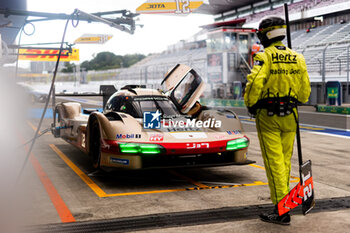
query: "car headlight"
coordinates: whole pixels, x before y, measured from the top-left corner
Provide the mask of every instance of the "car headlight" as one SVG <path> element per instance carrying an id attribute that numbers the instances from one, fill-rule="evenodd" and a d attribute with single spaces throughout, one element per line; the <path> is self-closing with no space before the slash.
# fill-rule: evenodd
<path id="1" fill-rule="evenodd" d="M 240 138 L 233 140 L 227 142 L 226 150 L 236 150 L 248 147 L 249 141 L 246 137 L 242 137 L 244 138 Z"/>
<path id="2" fill-rule="evenodd" d="M 163 147 L 157 144 L 148 144 L 130 143 L 121 143 L 119 144 L 120 150 L 123 153 L 139 154 L 137 153 L 146 154 L 158 154 L 162 153 Z"/>

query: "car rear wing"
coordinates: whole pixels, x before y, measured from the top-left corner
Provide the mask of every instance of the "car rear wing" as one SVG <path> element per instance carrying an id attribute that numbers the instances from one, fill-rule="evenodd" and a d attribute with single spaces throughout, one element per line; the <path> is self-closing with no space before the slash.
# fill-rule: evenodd
<path id="1" fill-rule="evenodd" d="M 114 85 L 100 85 L 100 95 L 104 96 L 103 97 L 103 109 L 104 109 L 107 102 L 110 97 L 116 92 L 117 92 L 117 90 Z"/>
<path id="2" fill-rule="evenodd" d="M 108 100 L 117 90 L 114 85 L 100 85 L 100 88 L 99 93 L 60 93 L 56 94 L 55 91 L 55 87 L 53 90 L 52 101 L 53 117 L 53 121 L 52 125 L 53 133 L 56 137 L 59 137 L 59 131 L 60 127 L 56 127 L 56 116 L 58 112 L 56 105 L 56 97 L 68 97 L 87 96 L 85 97 L 94 96 L 102 96 L 103 98 L 103 110 Z"/>

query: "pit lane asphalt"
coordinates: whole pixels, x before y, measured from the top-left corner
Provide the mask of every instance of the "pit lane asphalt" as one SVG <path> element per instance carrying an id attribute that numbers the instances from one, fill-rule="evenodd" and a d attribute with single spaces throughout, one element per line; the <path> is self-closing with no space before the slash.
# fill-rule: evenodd
<path id="1" fill-rule="evenodd" d="M 249 150 L 249 159 L 257 161 L 257 166 L 234 166 L 211 168 L 124 172 L 117 171 L 97 176 L 88 176 L 92 171 L 86 155 L 60 139 L 55 139 L 51 134 L 47 134 L 38 139 L 33 153 L 76 221 L 83 221 L 107 219 L 154 214 L 164 214 L 173 212 L 202 210 L 229 207 L 266 204 L 270 203 L 268 188 L 260 152 L 257 136 L 254 125 L 244 124 L 245 131 L 252 141 Z M 313 173 L 317 205 L 317 199 L 350 196 L 350 182 L 348 178 L 350 151 L 350 139 L 344 138 L 338 138 L 328 135 L 317 135 L 306 132 L 301 132 L 304 160 L 311 159 L 313 163 Z M 284 227 L 264 223 L 254 219 L 216 224 L 192 226 L 153 230 L 151 232 L 199 232 L 278 232 L 282 231 L 291 232 L 301 232 L 305 230 L 309 232 L 346 232 L 350 227 L 349 223 L 350 211 L 346 210 L 333 212 L 311 213 L 305 217 L 300 215 L 293 216 L 292 227 Z M 21 181 L 22 187 L 19 194 L 26 194 L 23 202 L 27 225 L 58 223 L 62 222 L 55 207 L 37 176 L 31 164 L 27 164 L 24 176 Z M 25 139 L 29 139 L 39 119 L 29 119 L 26 130 Z M 66 161 L 53 150 L 53 145 L 81 171 L 76 171 L 69 166 Z M 295 153 L 292 160 L 292 176 L 298 176 L 297 157 Z M 94 184 L 110 196 L 99 197 L 90 185 Z M 196 190 L 201 186 L 217 187 L 222 185 L 224 188 Z M 43 129 L 50 126 L 50 119 L 45 119 Z M 250 186 L 239 186 L 239 184 L 250 184 Z M 97 107 L 92 104 L 83 106 L 92 107 Z M 41 108 L 40 103 L 33 106 Z M 84 181 L 88 177 L 91 181 Z M 290 183 L 292 187 L 297 183 Z"/>

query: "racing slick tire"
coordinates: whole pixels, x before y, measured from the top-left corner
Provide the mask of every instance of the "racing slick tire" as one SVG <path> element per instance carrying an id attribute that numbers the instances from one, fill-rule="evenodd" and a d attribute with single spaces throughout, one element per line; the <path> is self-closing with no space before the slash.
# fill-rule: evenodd
<path id="1" fill-rule="evenodd" d="M 92 122 L 90 130 L 89 151 L 90 159 L 91 159 L 92 167 L 97 170 L 100 169 L 101 153 L 101 138 L 100 127 L 97 119 L 96 119 L 92 121 Z"/>

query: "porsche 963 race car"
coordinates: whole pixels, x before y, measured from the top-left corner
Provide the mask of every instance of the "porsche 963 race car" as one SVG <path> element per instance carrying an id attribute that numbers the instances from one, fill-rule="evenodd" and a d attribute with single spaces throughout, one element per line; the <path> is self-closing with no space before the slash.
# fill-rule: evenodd
<path id="1" fill-rule="evenodd" d="M 214 110 L 200 105 L 198 101 L 205 88 L 205 84 L 199 75 L 190 67 L 178 64 L 168 72 L 162 83 L 163 90 L 148 89 L 130 85 L 124 87 L 112 94 L 104 104 L 103 112 L 83 110 L 86 114 L 82 114 L 80 103 L 72 102 L 60 103 L 56 105 L 55 112 L 59 116 L 54 121 L 54 135 L 67 141 L 89 155 L 93 167 L 97 169 L 101 167 L 111 167 L 125 169 L 134 169 L 179 167 L 238 165 L 250 164 L 255 162 L 247 159 L 247 153 L 249 142 L 248 137 L 244 134 L 240 120 L 234 112 L 227 110 Z"/>

